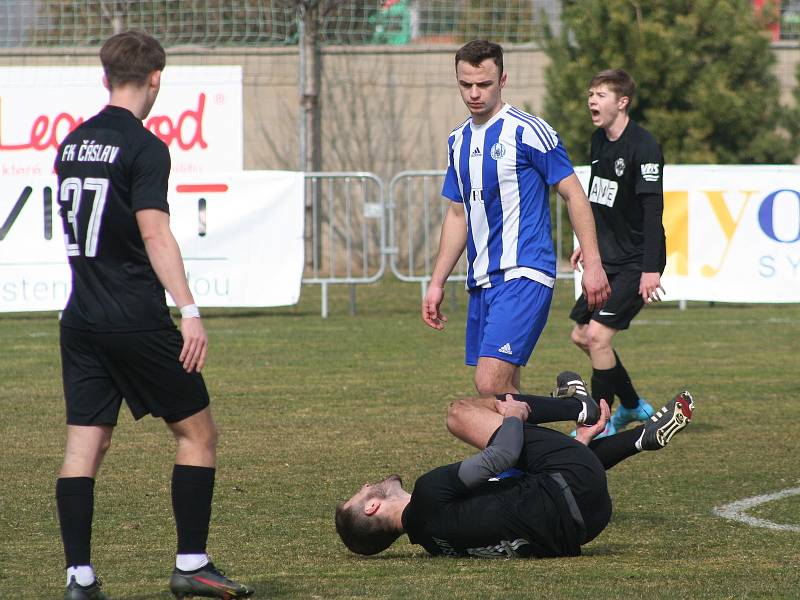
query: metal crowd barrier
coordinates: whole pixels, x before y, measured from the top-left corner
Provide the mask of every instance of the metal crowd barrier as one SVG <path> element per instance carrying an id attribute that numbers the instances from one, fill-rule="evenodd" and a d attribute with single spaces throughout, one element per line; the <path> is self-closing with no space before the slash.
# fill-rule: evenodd
<path id="1" fill-rule="evenodd" d="M 416 170 L 399 172 L 390 182 L 387 196 L 383 181 L 371 172 L 314 172 L 306 174 L 306 267 L 302 283 L 321 285 L 321 316 L 326 319 L 328 312 L 328 285 L 350 284 L 350 313 L 356 313 L 356 285 L 375 282 L 384 276 L 388 256 L 391 272 L 402 281 L 419 283 L 421 298 L 425 295 L 437 253 L 442 222 L 450 201 L 440 196 L 445 171 L 433 170 Z M 556 252 L 561 269 L 558 278 L 573 278 L 568 261 L 572 245 L 562 238 L 563 201 L 557 200 L 555 206 Z M 465 282 L 467 269 L 466 259 L 463 255 L 449 278 L 449 283 Z M 451 310 L 459 293 L 459 285 L 449 285 Z"/>
<path id="2" fill-rule="evenodd" d="M 445 171 L 428 170 L 424 171 L 403 171 L 394 176 L 389 185 L 388 209 L 389 241 L 391 248 L 390 269 L 400 281 L 419 282 L 422 299 L 424 298 L 438 251 L 441 226 L 450 201 L 440 195 Z M 450 283 L 466 281 L 467 265 L 466 259 L 463 255 L 448 279 Z M 457 286 L 450 284 L 451 304 L 455 303 Z"/>
<path id="3" fill-rule="evenodd" d="M 394 251 L 391 256 L 390 265 L 392 271 L 400 280 L 420 283 L 422 296 L 424 296 L 438 249 L 439 238 L 442 221 L 450 201 L 441 196 L 441 192 L 445 171 L 404 171 L 394 176 L 389 185 L 388 212 L 390 244 Z M 569 240 L 563 240 L 563 201 L 556 200 L 554 222 L 556 239 L 555 246 L 558 263 L 563 269 L 558 273 L 558 278 L 574 278 L 568 264 L 572 246 Z M 448 281 L 465 281 L 467 268 L 466 258 L 462 255 Z"/>
<path id="4" fill-rule="evenodd" d="M 383 181 L 374 174 L 365 172 L 310 172 L 305 174 L 306 184 L 306 265 L 302 284 L 319 284 L 321 288 L 321 317 L 328 318 L 328 286 L 338 284 L 350 285 L 350 303 L 351 315 L 356 312 L 355 285 L 374 282 L 383 276 L 386 262 L 385 243 L 385 194 Z"/>

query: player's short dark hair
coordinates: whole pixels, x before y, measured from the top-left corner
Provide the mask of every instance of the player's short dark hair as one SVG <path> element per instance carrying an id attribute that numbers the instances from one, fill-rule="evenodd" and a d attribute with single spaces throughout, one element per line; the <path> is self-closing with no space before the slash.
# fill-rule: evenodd
<path id="1" fill-rule="evenodd" d="M 364 555 L 374 555 L 388 548 L 399 537 L 400 533 L 387 527 L 387 523 L 382 519 L 375 517 L 369 517 L 363 513 L 363 506 L 351 506 L 345 510 L 343 502 L 337 506 L 335 516 L 336 530 L 345 546 L 353 552 Z"/>
<path id="2" fill-rule="evenodd" d="M 153 37 L 144 33 L 136 31 L 128 31 L 111 36 L 103 45 L 100 52 L 100 57 L 108 83 L 112 89 L 119 86 L 130 84 L 141 86 L 145 84 L 149 76 L 155 71 L 162 71 L 166 63 L 166 54 L 160 43 Z"/>
<path id="3" fill-rule="evenodd" d="M 628 108 L 632 102 L 635 94 L 635 81 L 627 72 L 622 69 L 607 69 L 596 74 L 591 80 L 589 84 L 589 89 L 605 84 L 619 97 L 625 96 L 629 98 Z"/>
<path id="4" fill-rule="evenodd" d="M 455 63 L 456 69 L 459 61 L 464 61 L 475 67 L 479 66 L 485 59 L 492 59 L 497 66 L 500 75 L 503 75 L 503 49 L 499 44 L 485 40 L 472 40 L 460 48 L 455 55 Z"/>

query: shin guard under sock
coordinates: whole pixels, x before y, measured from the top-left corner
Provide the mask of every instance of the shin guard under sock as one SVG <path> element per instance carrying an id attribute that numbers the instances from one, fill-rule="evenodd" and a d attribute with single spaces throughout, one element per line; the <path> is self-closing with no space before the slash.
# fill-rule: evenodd
<path id="1" fill-rule="evenodd" d="M 588 446 L 596 455 L 605 469 L 608 470 L 623 460 L 640 452 L 634 445 L 641 435 L 644 426 L 639 426 L 632 429 L 626 430 L 617 434 L 592 440 Z"/>
<path id="2" fill-rule="evenodd" d="M 631 409 L 635 409 L 639 403 L 639 396 L 634 388 L 627 372 L 620 360 L 618 354 L 614 350 L 614 354 L 617 363 L 615 369 L 615 391 L 620 400 L 621 404 L 625 407 Z"/>
<path id="3" fill-rule="evenodd" d="M 615 380 L 616 366 L 610 369 L 606 369 L 602 370 L 593 368 L 591 382 L 593 399 L 599 404 L 601 399 L 605 399 L 610 409 L 612 405 L 615 393 Z"/>
<path id="4" fill-rule="evenodd" d="M 527 422 L 534 424 L 539 424 L 563 421 L 576 421 L 583 408 L 583 403 L 576 398 L 555 398 L 547 396 L 541 396 L 518 394 L 513 394 L 514 398 L 519 401 L 527 403 L 531 409 Z M 506 395 L 498 395 L 498 399 L 504 399 Z"/>
<path id="5" fill-rule="evenodd" d="M 177 533 L 177 554 L 205 554 L 208 535 L 215 476 L 215 468 L 184 465 L 176 465 L 173 470 L 172 485 L 172 501 Z"/>
<path id="6" fill-rule="evenodd" d="M 62 539 L 65 553 L 66 567 L 82 565 L 90 565 L 91 541 L 94 498 L 93 494 L 94 486 L 94 479 L 86 477 L 57 478 L 56 487 L 56 502 Z"/>

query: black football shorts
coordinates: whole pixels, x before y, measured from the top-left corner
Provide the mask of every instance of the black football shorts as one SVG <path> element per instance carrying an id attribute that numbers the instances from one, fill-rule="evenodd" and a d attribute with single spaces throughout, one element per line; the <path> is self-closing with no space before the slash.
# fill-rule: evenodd
<path id="1" fill-rule="evenodd" d="M 578 298 L 570 314 L 570 318 L 581 325 L 588 324 L 591 319 L 616 330 L 624 330 L 628 328 L 631 322 L 644 306 L 644 302 L 639 294 L 641 272 L 628 270 L 617 273 L 607 275 L 611 289 L 611 294 L 606 304 L 601 308 L 590 312 L 584 293 Z"/>
<path id="2" fill-rule="evenodd" d="M 73 329 L 62 326 L 60 336 L 63 384 L 66 404 L 67 425 L 116 425 L 123 397 L 136 420 L 149 413 L 168 422 L 177 422 L 202 410 L 209 405 L 209 396 L 202 376 L 198 373 L 186 373 L 178 359 L 183 343 L 182 336 L 176 328 L 142 332 L 97 333 Z"/>
<path id="3" fill-rule="evenodd" d="M 593 539 L 604 529 L 610 520 L 612 512 L 612 502 L 609 494 L 605 470 L 600 461 L 591 449 L 563 433 L 548 428 L 525 423 L 523 431 L 524 443 L 517 465 L 522 470 L 529 473 L 560 473 L 567 483 L 583 518 L 586 534 L 584 542 Z"/>

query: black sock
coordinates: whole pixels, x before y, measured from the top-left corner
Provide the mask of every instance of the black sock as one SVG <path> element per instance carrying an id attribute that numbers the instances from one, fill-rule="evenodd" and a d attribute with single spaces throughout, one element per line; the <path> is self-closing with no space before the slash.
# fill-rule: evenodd
<path id="1" fill-rule="evenodd" d="M 639 426 L 614 435 L 608 436 L 593 440 L 589 443 L 589 447 L 596 455 L 605 469 L 608 470 L 623 460 L 640 452 L 635 446 L 635 443 L 639 438 L 645 426 Z"/>
<path id="2" fill-rule="evenodd" d="M 208 535 L 215 476 L 215 468 L 184 465 L 174 465 L 171 488 L 173 509 L 175 519 L 178 539 L 177 554 L 198 554 L 205 553 Z"/>
<path id="3" fill-rule="evenodd" d="M 599 405 L 601 399 L 605 399 L 610 408 L 613 403 L 615 387 L 614 384 L 615 379 L 616 367 L 604 370 L 592 369 L 591 387 L 592 385 L 592 396 Z"/>
<path id="4" fill-rule="evenodd" d="M 614 355 L 617 360 L 615 378 L 615 391 L 620 400 L 622 405 L 627 408 L 632 409 L 636 408 L 639 403 L 639 396 L 633 386 L 629 376 L 625 368 L 621 362 L 615 350 Z"/>
<path id="5" fill-rule="evenodd" d="M 583 405 L 581 401 L 575 398 L 555 398 L 547 396 L 537 396 L 533 395 L 513 394 L 514 398 L 519 401 L 527 403 L 531 408 L 527 422 L 534 424 L 538 424 L 563 421 L 576 421 L 580 413 L 583 409 Z M 505 399 L 505 394 L 496 396 L 500 399 Z"/>
<path id="6" fill-rule="evenodd" d="M 90 564 L 91 540 L 94 498 L 93 494 L 94 486 L 94 479 L 87 477 L 70 477 L 66 478 L 58 478 L 56 484 L 56 498 L 59 521 L 66 562 L 66 567 Z"/>

